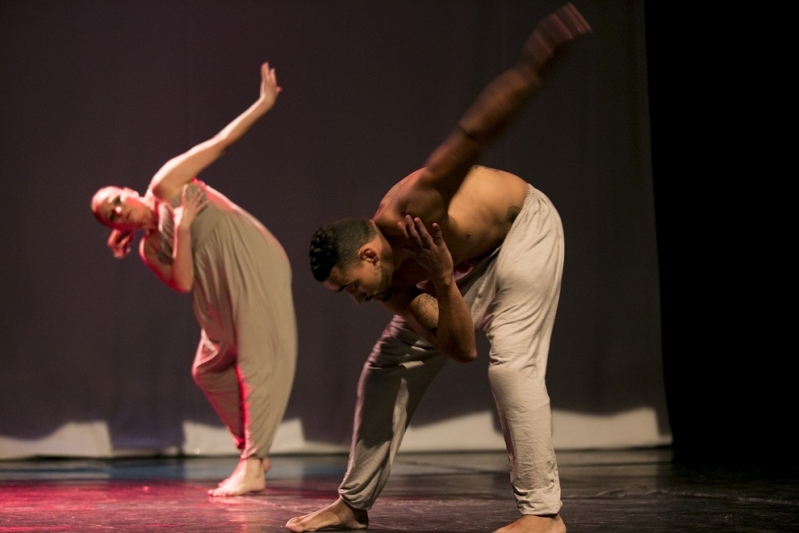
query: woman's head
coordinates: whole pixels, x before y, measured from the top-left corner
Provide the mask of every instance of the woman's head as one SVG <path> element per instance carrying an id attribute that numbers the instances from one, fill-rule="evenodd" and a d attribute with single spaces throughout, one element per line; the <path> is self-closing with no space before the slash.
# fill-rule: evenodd
<path id="1" fill-rule="evenodd" d="M 129 252 L 132 239 L 136 230 L 146 230 L 154 227 L 155 216 L 152 208 L 137 192 L 132 189 L 114 186 L 107 186 L 98 190 L 92 197 L 90 207 L 97 220 L 112 229 L 107 243 L 116 257 L 120 258 L 125 256 Z"/>
<path id="2" fill-rule="evenodd" d="M 134 231 L 140 229 L 147 229 L 154 217 L 152 209 L 137 192 L 129 188 L 113 186 L 107 186 L 98 190 L 93 196 L 91 202 L 91 209 L 97 219 L 106 226 L 125 231 Z"/>

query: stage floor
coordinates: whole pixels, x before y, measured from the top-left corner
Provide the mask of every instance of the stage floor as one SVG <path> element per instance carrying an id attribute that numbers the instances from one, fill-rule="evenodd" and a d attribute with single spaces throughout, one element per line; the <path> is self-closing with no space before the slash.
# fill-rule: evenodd
<path id="1" fill-rule="evenodd" d="M 230 473 L 237 458 L 148 458 L 101 460 L 45 459 L 22 461 L 0 461 L 0 532 L 77 531 L 281 532 L 288 518 L 311 512 L 333 501 L 346 465 L 346 456 L 274 456 L 265 491 L 248 496 L 214 499 L 205 492 Z M 587 532 L 630 533 L 719 532 L 758 533 L 799 531 L 799 487 L 794 466 L 786 468 L 676 461 L 669 449 L 578 452 L 558 452 L 564 506 L 561 512 L 570 533 Z M 370 531 L 459 533 L 492 531 L 518 518 L 509 485 L 506 456 L 502 453 L 455 453 L 451 454 L 399 454 L 386 489 L 370 513 Z"/>

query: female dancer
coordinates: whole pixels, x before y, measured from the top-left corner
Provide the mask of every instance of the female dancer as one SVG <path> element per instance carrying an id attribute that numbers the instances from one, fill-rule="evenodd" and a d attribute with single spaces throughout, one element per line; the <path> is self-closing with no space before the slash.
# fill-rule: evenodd
<path id="1" fill-rule="evenodd" d="M 291 267 L 282 246 L 261 223 L 222 194 L 195 177 L 218 158 L 273 106 L 280 91 L 274 70 L 266 63 L 262 66 L 260 95 L 256 102 L 213 137 L 165 163 L 152 179 L 143 196 L 128 188 L 109 186 L 96 191 L 91 201 L 91 209 L 100 222 L 112 228 L 108 244 L 116 258 L 127 256 L 136 231 L 144 232 L 139 244 L 139 256 L 161 281 L 180 292 L 191 292 L 195 315 L 201 328 L 201 336 L 192 369 L 192 375 L 232 435 L 241 453 L 239 462 L 232 474 L 208 494 L 215 496 L 232 496 L 265 489 L 264 473 L 271 467 L 267 455 L 287 405 L 296 366 L 297 336 L 291 285 Z"/>

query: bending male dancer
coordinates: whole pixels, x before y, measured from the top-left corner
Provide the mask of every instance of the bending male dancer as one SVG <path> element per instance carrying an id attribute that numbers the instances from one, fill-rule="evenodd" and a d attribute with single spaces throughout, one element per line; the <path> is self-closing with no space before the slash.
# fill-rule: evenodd
<path id="1" fill-rule="evenodd" d="M 489 375 L 507 445 L 514 495 L 522 516 L 499 532 L 564 532 L 556 458 L 551 441 L 551 413 L 545 383 L 546 360 L 559 296 L 563 259 L 563 233 L 559 215 L 546 196 L 514 174 L 475 165 L 484 148 L 497 139 L 526 102 L 540 87 L 565 45 L 591 29 L 579 12 L 570 3 L 542 20 L 527 39 L 519 62 L 491 82 L 421 169 L 404 178 L 387 193 L 371 220 L 345 219 L 319 229 L 313 237 L 310 255 L 314 276 L 331 290 L 348 293 L 358 302 L 377 300 L 395 314 L 364 366 L 359 385 L 353 440 L 347 473 L 340 486 L 338 500 L 317 512 L 291 519 L 285 526 L 295 532 L 327 528 L 364 529 L 368 527 L 368 513 L 388 479 L 390 468 L 411 417 L 426 387 L 449 357 L 465 363 L 476 358 L 475 327 L 484 329 L 491 344 Z"/>

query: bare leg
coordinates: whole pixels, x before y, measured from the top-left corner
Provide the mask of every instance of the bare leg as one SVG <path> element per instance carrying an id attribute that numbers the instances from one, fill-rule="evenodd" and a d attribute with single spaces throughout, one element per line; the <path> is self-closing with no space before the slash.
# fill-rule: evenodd
<path id="1" fill-rule="evenodd" d="M 366 511 L 350 508 L 340 497 L 336 502 L 322 509 L 304 516 L 293 518 L 287 522 L 286 528 L 294 532 L 316 531 L 320 529 L 327 528 L 343 530 L 349 530 L 366 529 L 368 526 L 368 515 Z"/>
<path id="2" fill-rule="evenodd" d="M 271 463 L 268 458 L 260 459 L 254 456 L 245 459 L 241 459 L 232 473 L 228 478 L 219 483 L 218 488 L 207 491 L 209 495 L 218 497 L 233 496 L 237 496 L 252 492 L 257 492 L 265 489 L 265 483 L 264 474 L 271 468 Z"/>
<path id="3" fill-rule="evenodd" d="M 512 523 L 495 531 L 494 533 L 566 533 L 566 527 L 559 514 L 551 517 L 545 516 L 525 515 Z"/>

